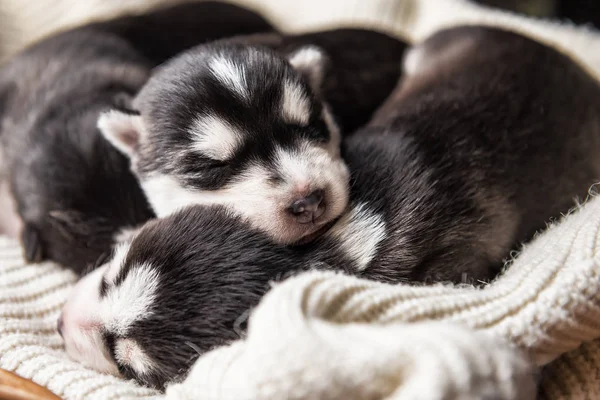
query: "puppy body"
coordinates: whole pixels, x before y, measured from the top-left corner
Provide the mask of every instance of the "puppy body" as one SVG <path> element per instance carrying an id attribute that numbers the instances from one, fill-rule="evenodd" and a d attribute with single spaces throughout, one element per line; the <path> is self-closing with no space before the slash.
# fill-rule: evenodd
<path id="1" fill-rule="evenodd" d="M 350 205 L 337 222 L 315 242 L 294 247 L 273 244 L 268 236 L 226 208 L 196 206 L 148 223 L 127 243 L 120 246 L 110 261 L 82 280 L 64 309 L 60 326 L 70 356 L 97 369 L 120 374 L 156 388 L 181 377 L 200 353 L 236 338 L 243 328 L 247 310 L 257 303 L 271 281 L 281 279 L 291 272 L 312 269 L 333 269 L 387 282 L 438 281 L 469 282 L 491 278 L 504 257 L 515 244 L 530 237 L 546 221 L 571 207 L 573 197 L 583 196 L 598 176 L 598 109 L 600 102 L 598 85 L 566 56 L 517 35 L 488 28 L 469 27 L 440 32 L 412 51 L 425 51 L 419 69 L 411 72 L 368 128 L 362 129 L 344 142 L 343 154 L 352 173 Z M 459 57 L 448 57 L 447 49 L 459 44 Z M 99 329 L 84 330 L 81 326 L 95 326 Z"/>
<path id="2" fill-rule="evenodd" d="M 109 144 L 98 132 L 96 126 L 99 113 L 115 106 L 130 108 L 129 101 L 146 81 L 153 66 L 186 45 L 221 36 L 269 30 L 269 25 L 256 15 L 234 6 L 210 2 L 165 9 L 142 17 L 129 17 L 91 25 L 58 34 L 34 45 L 13 58 L 0 71 L 0 132 L 2 144 L 3 173 L 8 180 L 22 225 L 22 241 L 28 261 L 54 260 L 78 272 L 95 261 L 103 253 L 108 252 L 119 229 L 138 225 L 154 215 L 129 167 L 129 161 Z M 186 37 L 181 43 L 165 39 L 165 27 L 174 28 L 168 32 L 176 40 Z M 212 20 L 220 15 L 231 20 L 217 24 Z M 198 17 L 190 21 L 190 15 Z M 157 23 L 147 26 L 148 21 Z"/>
<path id="3" fill-rule="evenodd" d="M 400 73 L 400 61 L 406 45 L 383 34 L 360 30 L 338 30 L 288 37 L 273 34 L 238 37 L 197 47 L 179 56 L 160 69 L 144 87 L 134 101 L 139 117 L 113 111 L 102 116 L 98 124 L 105 136 L 128 156 L 155 212 L 162 217 L 191 204 L 218 204 L 226 206 L 279 243 L 292 243 L 309 238 L 342 213 L 348 200 L 347 170 L 339 155 L 340 131 L 336 118 L 346 130 L 364 123 L 392 89 Z"/>
<path id="4" fill-rule="evenodd" d="M 390 214 L 400 218 L 394 225 L 401 232 L 410 226 L 408 238 L 402 234 L 383 246 L 381 253 L 394 255 L 390 260 L 380 259 L 381 266 L 397 264 L 396 251 L 386 250 L 388 246 L 413 248 L 421 255 L 422 268 L 415 269 L 410 279 L 458 278 L 447 275 L 466 272 L 476 279 L 492 277 L 500 266 L 509 251 L 528 239 L 551 219 L 569 211 L 577 199 L 586 199 L 590 187 L 600 179 L 600 161 L 596 155 L 600 147 L 600 90 L 598 82 L 565 55 L 517 34 L 485 27 L 461 27 L 437 33 L 408 53 L 405 64 L 405 78 L 393 96 L 385 103 L 362 135 L 368 144 L 372 134 L 387 136 L 406 150 L 395 154 L 397 174 L 403 182 L 388 193 L 401 193 L 401 187 L 411 191 L 391 203 L 393 209 L 404 202 L 412 202 L 415 213 L 402 206 Z M 422 243 L 420 250 L 413 242 Z"/>

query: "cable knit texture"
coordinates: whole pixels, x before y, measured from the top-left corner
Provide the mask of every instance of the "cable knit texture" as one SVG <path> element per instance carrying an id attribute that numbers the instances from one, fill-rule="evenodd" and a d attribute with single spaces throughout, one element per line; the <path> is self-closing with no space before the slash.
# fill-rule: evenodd
<path id="1" fill-rule="evenodd" d="M 532 399 L 537 368 L 543 366 L 539 392 L 545 399 L 600 398 L 600 269 L 597 251 L 600 245 L 600 198 L 595 198 L 529 243 L 504 275 L 483 289 L 437 285 L 429 287 L 392 286 L 332 273 L 306 273 L 275 286 L 251 315 L 247 338 L 201 356 L 185 381 L 167 388 L 166 397 L 170 399 L 496 399 Z M 46 387 L 66 399 L 143 399 L 163 397 L 159 393 L 116 378 L 96 373 L 69 360 L 54 329 L 59 311 L 75 276 L 50 263 L 25 266 L 16 243 L 0 237 L 0 368 L 11 370 Z M 264 13 L 280 28 L 291 33 L 337 26 L 371 27 L 417 41 L 441 27 L 465 23 L 482 23 L 505 26 L 531 35 L 577 57 L 591 72 L 600 75 L 600 39 L 598 32 L 565 24 L 533 20 L 469 4 L 461 0 L 303 0 L 234 0 Z M 0 52 L 7 56 L 29 42 L 62 27 L 74 25 L 95 17 L 110 17 L 127 11 L 142 12 L 166 0 L 39 0 L 24 6 L 21 0 L 0 1 Z"/>

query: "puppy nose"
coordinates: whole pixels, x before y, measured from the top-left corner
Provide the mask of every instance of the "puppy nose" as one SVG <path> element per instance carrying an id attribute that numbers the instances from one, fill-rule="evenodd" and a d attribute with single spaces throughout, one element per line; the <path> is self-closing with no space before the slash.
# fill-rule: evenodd
<path id="1" fill-rule="evenodd" d="M 64 324 L 63 323 L 63 319 L 62 315 L 58 318 L 57 325 L 57 330 L 60 336 L 64 338 L 63 335 L 63 328 Z"/>
<path id="2" fill-rule="evenodd" d="M 314 191 L 307 196 L 293 202 L 287 210 L 296 218 L 299 223 L 309 223 L 320 217 L 325 212 L 325 203 L 323 202 L 324 196 L 324 191 L 320 189 Z"/>

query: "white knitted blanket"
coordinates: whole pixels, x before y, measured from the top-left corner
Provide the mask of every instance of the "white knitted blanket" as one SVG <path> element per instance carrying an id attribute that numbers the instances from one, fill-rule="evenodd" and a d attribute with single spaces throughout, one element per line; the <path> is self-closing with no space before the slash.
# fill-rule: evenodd
<path id="1" fill-rule="evenodd" d="M 528 244 L 504 276 L 482 290 L 465 287 L 434 286 L 430 287 L 391 286 L 331 273 L 307 273 L 275 286 L 252 313 L 247 338 L 202 356 L 185 381 L 167 388 L 168 399 L 518 399 L 533 398 L 532 368 L 550 363 L 542 374 L 540 393 L 548 398 L 600 398 L 600 236 L 600 198 L 595 198 Z M 157 392 L 86 369 L 66 357 L 54 327 L 61 306 L 75 277 L 51 263 L 24 266 L 17 243 L 0 238 L 0 368 L 11 370 L 46 387 L 66 399 L 138 399 L 160 397 Z M 571 53 L 600 76 L 600 34 L 580 28 L 531 20 L 474 6 L 461 0 L 235 0 L 260 9 L 280 27 L 293 32 L 335 26 L 371 26 L 416 40 L 443 26 L 467 22 L 498 24 L 528 33 Z M 142 10 L 157 4 L 160 0 L 89 0 L 85 2 L 40 0 L 26 7 L 21 0 L 1 0 L 0 11 L 8 25 L 0 41 L 0 48 L 9 54 L 23 44 L 58 27 L 84 21 L 92 15 L 112 16 L 126 10 Z"/>

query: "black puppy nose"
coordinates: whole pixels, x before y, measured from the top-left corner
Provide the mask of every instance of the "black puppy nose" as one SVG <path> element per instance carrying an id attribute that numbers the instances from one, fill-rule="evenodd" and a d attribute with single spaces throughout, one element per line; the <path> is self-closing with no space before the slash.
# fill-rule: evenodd
<path id="1" fill-rule="evenodd" d="M 294 201 L 288 209 L 290 213 L 296 217 L 298 222 L 303 223 L 309 223 L 320 217 L 325 212 L 325 203 L 323 202 L 324 196 L 324 191 L 320 189 L 314 191 L 305 197 Z"/>
<path id="2" fill-rule="evenodd" d="M 63 320 L 62 315 L 58 318 L 57 325 L 57 330 L 60 336 L 63 337 Z"/>

